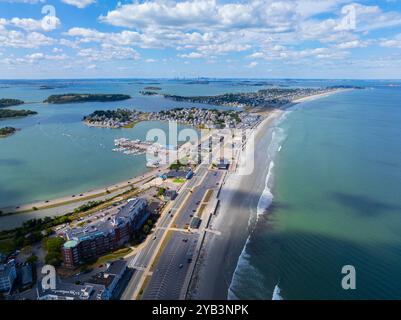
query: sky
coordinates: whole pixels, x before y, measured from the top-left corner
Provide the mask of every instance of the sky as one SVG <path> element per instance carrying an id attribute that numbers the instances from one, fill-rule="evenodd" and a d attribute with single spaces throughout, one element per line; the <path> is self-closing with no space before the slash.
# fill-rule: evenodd
<path id="1" fill-rule="evenodd" d="M 223 0 L 182 0 L 116 1 L 94 0 L 0 0 L 0 79 L 73 78 L 171 78 L 181 77 L 252 78 L 302 78 L 401 79 L 401 0 L 251 0 L 247 1 Z"/>

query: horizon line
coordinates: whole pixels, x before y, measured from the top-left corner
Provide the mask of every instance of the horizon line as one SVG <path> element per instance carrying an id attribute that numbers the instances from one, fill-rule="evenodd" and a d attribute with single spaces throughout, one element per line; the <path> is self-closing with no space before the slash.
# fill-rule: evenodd
<path id="1" fill-rule="evenodd" d="M 195 79 L 212 80 L 340 80 L 355 81 L 359 80 L 364 81 L 401 81 L 401 78 L 310 78 L 282 77 L 274 77 L 270 78 L 260 77 L 207 77 L 203 76 L 195 77 L 188 77 L 182 76 L 184 77 L 82 77 L 60 78 L 0 78 L 0 81 L 9 81 L 24 80 L 28 81 L 51 80 L 145 80 L 149 79 L 168 80 L 191 80 Z"/>

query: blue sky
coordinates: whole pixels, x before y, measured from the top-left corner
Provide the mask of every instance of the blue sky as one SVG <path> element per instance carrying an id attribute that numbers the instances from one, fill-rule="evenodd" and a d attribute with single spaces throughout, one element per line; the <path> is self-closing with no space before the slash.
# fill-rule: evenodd
<path id="1" fill-rule="evenodd" d="M 0 78 L 76 78 L 117 77 L 242 77 L 265 78 L 401 78 L 401 0 L 362 0 L 358 1 L 338 0 L 258 0 L 246 1 L 224 0 L 197 0 L 115 1 L 93 0 L 0 0 Z"/>

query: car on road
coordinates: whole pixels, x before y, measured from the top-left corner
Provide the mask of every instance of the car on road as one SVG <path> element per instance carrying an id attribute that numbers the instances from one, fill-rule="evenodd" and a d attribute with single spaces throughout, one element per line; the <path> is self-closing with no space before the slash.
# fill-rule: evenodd
<path id="1" fill-rule="evenodd" d="M 153 240 L 156 240 L 158 238 L 155 236 L 154 235 Z"/>
<path id="2" fill-rule="evenodd" d="M 183 268 L 183 264 L 180 264 L 179 267 L 180 269 Z"/>

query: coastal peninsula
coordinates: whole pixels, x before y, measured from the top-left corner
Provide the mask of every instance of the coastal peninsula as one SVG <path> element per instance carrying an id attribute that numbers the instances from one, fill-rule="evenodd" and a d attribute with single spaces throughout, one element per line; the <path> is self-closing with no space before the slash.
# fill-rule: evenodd
<path id="1" fill-rule="evenodd" d="M 160 87 L 152 86 L 147 86 L 149 87 L 145 87 L 144 90 L 148 90 L 157 91 L 162 89 Z"/>
<path id="2" fill-rule="evenodd" d="M 188 97 L 184 96 L 165 94 L 163 96 L 168 99 L 176 101 L 185 102 L 209 104 L 213 105 L 249 108 L 256 108 L 262 110 L 277 108 L 279 108 L 295 100 L 310 96 L 332 92 L 339 89 L 329 87 L 327 88 L 296 88 L 292 89 L 282 88 L 273 88 L 258 90 L 257 92 L 237 93 L 229 93 L 213 96 L 192 96 Z"/>
<path id="3" fill-rule="evenodd" d="M 144 90 L 138 92 L 141 93 L 139 94 L 146 96 L 160 95 L 159 94 L 159 93 L 154 91 Z"/>
<path id="4" fill-rule="evenodd" d="M 131 98 L 131 96 L 124 94 L 82 94 L 70 93 L 66 94 L 51 95 L 43 102 L 54 104 L 74 103 L 89 102 L 106 102 L 126 100 Z"/>
<path id="5" fill-rule="evenodd" d="M 200 128 L 246 128 L 251 126 L 260 119 L 260 115 L 243 111 L 229 110 L 203 109 L 193 108 L 176 108 L 169 110 L 163 110 L 159 112 L 143 112 L 135 110 L 124 109 L 110 110 L 98 110 L 82 119 L 88 126 L 94 126 L 112 128 L 121 128 L 126 127 L 133 123 L 141 121 L 175 121 L 179 123 L 194 126 Z"/>
<path id="6" fill-rule="evenodd" d="M 10 127 L 2 127 L 4 128 L 0 128 L 0 138 L 2 138 L 10 136 L 14 134 L 17 130 L 16 128 Z"/>
<path id="7" fill-rule="evenodd" d="M 0 99 L 0 108 L 2 108 L 24 104 L 24 101 L 17 99 L 6 99 L 2 98 L 4 99 Z"/>
<path id="8" fill-rule="evenodd" d="M 4 109 L 0 109 L 0 119 L 7 118 L 23 117 L 37 114 L 37 112 L 36 111 L 26 110 L 18 110 Z"/>

